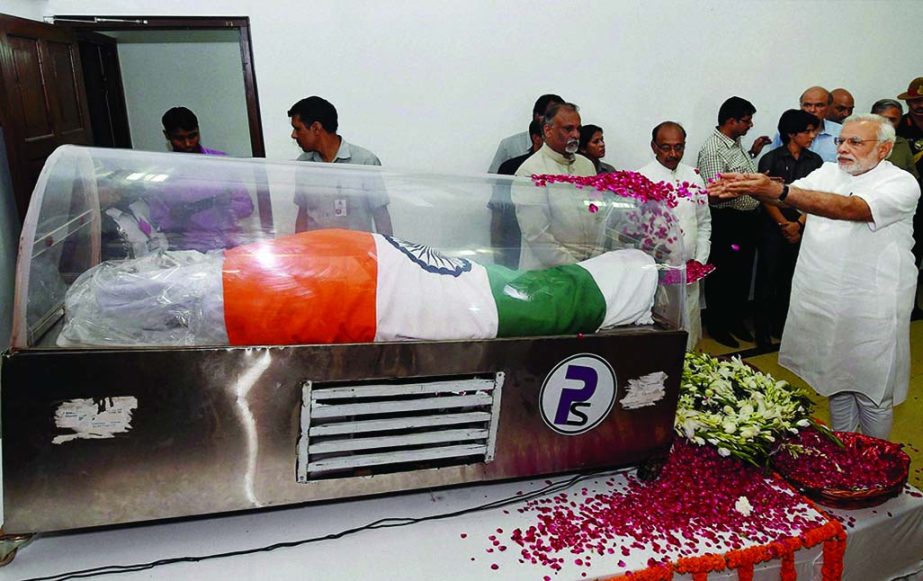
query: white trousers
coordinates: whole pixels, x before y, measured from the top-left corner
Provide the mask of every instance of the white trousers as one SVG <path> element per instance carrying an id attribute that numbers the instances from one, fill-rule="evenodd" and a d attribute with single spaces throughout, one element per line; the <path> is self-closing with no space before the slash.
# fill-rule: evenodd
<path id="1" fill-rule="evenodd" d="M 700 303 L 700 282 L 698 281 L 686 287 L 686 302 L 685 306 L 688 323 L 688 337 L 686 351 L 693 351 L 698 343 L 702 336 L 702 329 Z"/>
<path id="2" fill-rule="evenodd" d="M 833 430 L 855 432 L 860 427 L 862 434 L 888 440 L 893 422 L 893 409 L 891 396 L 887 395 L 880 405 L 876 405 L 871 399 L 858 392 L 840 392 L 829 397 L 828 401 L 832 427 Z"/>

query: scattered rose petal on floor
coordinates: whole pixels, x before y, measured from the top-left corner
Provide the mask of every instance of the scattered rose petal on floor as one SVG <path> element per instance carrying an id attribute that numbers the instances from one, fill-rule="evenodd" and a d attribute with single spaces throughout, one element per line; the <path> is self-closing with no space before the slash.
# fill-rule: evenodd
<path id="1" fill-rule="evenodd" d="M 603 555 L 617 547 L 623 557 L 629 557 L 633 550 L 654 552 L 657 556 L 651 558 L 655 564 L 676 559 L 698 546 L 692 539 L 702 539 L 705 546 L 742 547 L 756 543 L 764 544 L 781 537 L 794 536 L 823 524 L 825 519 L 783 485 L 766 478 L 759 469 L 747 466 L 734 459 L 720 457 L 713 448 L 690 445 L 678 439 L 659 479 L 644 483 L 630 476 L 624 486 L 617 489 L 608 480 L 602 492 L 562 492 L 553 496 L 528 501 L 521 512 L 534 515 L 532 525 L 512 530 L 509 538 L 520 547 L 524 559 L 559 572 L 565 553 L 587 565 L 592 553 Z M 744 495 L 755 509 L 748 517 L 733 509 L 734 505 Z"/>

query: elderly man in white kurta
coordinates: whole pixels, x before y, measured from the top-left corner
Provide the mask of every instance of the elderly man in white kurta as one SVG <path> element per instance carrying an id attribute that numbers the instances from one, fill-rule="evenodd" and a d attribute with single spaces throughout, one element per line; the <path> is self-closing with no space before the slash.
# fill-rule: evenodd
<path id="1" fill-rule="evenodd" d="M 514 186 L 511 191 L 523 240 L 520 262 L 520 269 L 531 269 L 576 263 L 601 253 L 604 219 L 603 212 L 589 212 L 580 190 L 552 186 L 540 188 L 532 186 Z M 516 172 L 517 176 L 530 176 L 536 174 L 590 176 L 596 175 L 595 167 L 589 159 L 576 153 L 579 144 L 580 116 L 575 104 L 554 104 L 546 112 L 543 125 L 544 145 L 524 162 Z"/>
<path id="2" fill-rule="evenodd" d="M 705 183 L 693 167 L 681 163 L 685 151 L 686 132 L 680 124 L 668 120 L 653 128 L 651 146 L 656 159 L 637 171 L 654 182 L 665 182 L 673 184 L 688 184 L 702 188 L 699 195 L 693 198 L 680 198 L 675 211 L 682 233 L 684 253 L 683 262 L 694 260 L 705 265 L 710 251 L 711 217 L 704 189 Z M 693 350 L 702 336 L 699 281 L 686 286 L 686 311 L 688 335 L 687 350 Z"/>
<path id="3" fill-rule="evenodd" d="M 809 215 L 793 280 L 791 304 L 779 356 L 780 364 L 798 374 L 820 394 L 828 396 L 833 429 L 855 431 L 859 426 L 864 434 L 887 439 L 891 428 L 894 406 L 906 400 L 910 369 L 909 322 L 915 294 L 916 271 L 912 254 L 912 220 L 921 189 L 913 176 L 887 162 L 896 135 L 889 121 L 875 114 L 848 117 L 837 140 L 837 164 L 826 163 L 807 177 L 785 186 L 759 174 L 729 174 L 709 187 L 710 194 L 729 198 L 747 191 L 767 202 L 785 204 Z"/>

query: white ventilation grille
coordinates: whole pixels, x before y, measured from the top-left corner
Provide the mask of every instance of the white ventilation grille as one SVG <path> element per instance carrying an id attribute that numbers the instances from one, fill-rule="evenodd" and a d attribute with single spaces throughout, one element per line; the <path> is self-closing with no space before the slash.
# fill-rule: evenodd
<path id="1" fill-rule="evenodd" d="M 358 476 L 493 461 L 504 373 L 500 372 L 492 377 L 475 377 L 421 382 L 419 378 L 407 383 L 321 386 L 309 381 L 304 382 L 298 455 L 297 478 L 300 483 L 319 478 Z"/>

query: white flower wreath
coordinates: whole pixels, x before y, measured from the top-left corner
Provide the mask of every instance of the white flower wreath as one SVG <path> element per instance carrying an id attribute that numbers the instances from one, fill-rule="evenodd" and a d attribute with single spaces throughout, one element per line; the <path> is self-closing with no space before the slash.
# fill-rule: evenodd
<path id="1" fill-rule="evenodd" d="M 709 444 L 716 447 L 721 456 L 733 456 L 757 466 L 764 466 L 774 446 L 788 434 L 797 434 L 799 429 L 815 423 L 810 416 L 813 410 L 813 404 L 804 390 L 760 372 L 742 362 L 739 358 L 719 359 L 702 353 L 687 353 L 680 388 L 680 397 L 674 426 L 677 434 L 698 445 Z"/>

